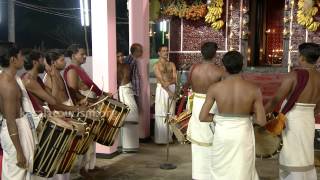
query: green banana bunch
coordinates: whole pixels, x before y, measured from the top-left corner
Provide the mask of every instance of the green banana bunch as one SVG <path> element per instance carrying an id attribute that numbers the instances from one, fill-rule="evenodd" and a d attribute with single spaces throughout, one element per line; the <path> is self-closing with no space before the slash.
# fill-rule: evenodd
<path id="1" fill-rule="evenodd" d="M 224 24 L 225 23 L 221 20 L 219 20 L 211 24 L 211 26 L 214 30 L 218 30 L 222 28 Z"/>
<path id="2" fill-rule="evenodd" d="M 307 28 L 308 30 L 313 32 L 316 31 L 317 31 L 318 27 L 319 29 L 320 23 L 318 22 L 314 22 L 310 24 Z"/>

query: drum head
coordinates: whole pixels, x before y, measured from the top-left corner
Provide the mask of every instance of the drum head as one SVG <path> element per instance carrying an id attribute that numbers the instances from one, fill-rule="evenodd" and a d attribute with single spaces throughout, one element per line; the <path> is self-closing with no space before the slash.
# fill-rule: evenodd
<path id="1" fill-rule="evenodd" d="M 73 129 L 72 125 L 68 123 L 62 119 L 57 117 L 54 117 L 50 116 L 49 118 L 48 116 L 48 121 L 50 121 L 52 123 L 57 125 L 58 126 L 68 129 L 73 130 Z"/>
<path id="2" fill-rule="evenodd" d="M 279 153 L 282 147 L 282 140 L 280 136 L 275 136 L 268 132 L 264 127 L 256 126 L 255 128 L 254 126 L 255 140 L 255 145 L 256 157 L 259 158 L 270 158 Z"/>

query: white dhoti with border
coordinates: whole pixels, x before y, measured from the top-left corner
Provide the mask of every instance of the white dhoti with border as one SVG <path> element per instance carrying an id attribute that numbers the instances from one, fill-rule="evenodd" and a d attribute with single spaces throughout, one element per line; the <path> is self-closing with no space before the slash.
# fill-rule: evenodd
<path id="1" fill-rule="evenodd" d="M 128 84 L 120 86 L 119 87 L 119 100 L 123 103 L 127 105 L 129 107 L 130 111 L 128 115 L 125 120 L 123 127 L 121 129 L 121 141 L 122 151 L 127 152 L 137 151 L 139 147 L 139 122 L 138 117 L 139 117 L 137 104 L 136 104 L 134 96 L 134 93 L 132 89 L 132 85 L 133 84 L 129 83 Z"/>
<path id="2" fill-rule="evenodd" d="M 214 121 L 216 122 L 215 129 L 211 151 L 211 157 L 210 170 L 213 180 L 230 180 L 234 179 L 241 180 L 258 180 L 259 178 L 256 171 L 255 164 L 255 141 L 253 127 L 252 122 L 250 116 L 219 115 L 215 114 Z"/>
<path id="3" fill-rule="evenodd" d="M 210 147 L 212 144 L 213 137 L 213 133 L 209 125 L 213 123 L 204 122 L 200 122 L 199 117 L 200 112 L 203 105 L 205 101 L 206 94 L 194 93 L 192 109 L 192 115 L 189 122 L 188 126 L 187 135 L 187 139 L 191 142 L 192 156 L 192 179 L 201 180 L 210 180 L 211 178 L 210 169 L 209 165 L 211 160 L 210 153 Z M 217 111 L 216 102 L 210 112 L 215 114 Z"/>
<path id="4" fill-rule="evenodd" d="M 282 134 L 283 142 L 283 146 L 279 156 L 280 180 L 316 180 L 317 176 L 314 164 L 314 146 L 315 124 L 314 112 L 315 104 L 296 103 L 294 107 L 286 114 L 287 119 L 286 123 L 286 127 Z"/>
<path id="5" fill-rule="evenodd" d="M 154 139 L 155 143 L 160 144 L 166 144 L 168 141 L 168 139 L 167 124 L 165 123 L 166 115 L 169 107 L 169 113 L 171 113 L 170 117 L 171 116 L 175 115 L 175 111 L 176 101 L 169 98 L 169 95 L 166 90 L 162 87 L 160 83 L 157 83 L 156 93 L 155 98 L 155 118 L 154 135 Z M 169 90 L 174 93 L 175 91 L 175 85 L 173 84 L 169 86 Z M 169 142 L 173 141 L 172 140 L 172 132 L 169 128 Z"/>
<path id="6" fill-rule="evenodd" d="M 1 129 L 0 135 L 1 139 L 1 145 L 3 150 L 2 173 L 2 180 L 27 180 L 31 179 L 31 174 L 33 166 L 33 162 L 35 147 L 34 138 L 31 129 L 30 125 L 26 116 L 26 115 L 18 119 L 16 119 L 16 123 L 18 130 L 19 135 L 20 143 L 22 147 L 23 153 L 26 159 L 28 167 L 28 170 L 20 168 L 16 165 L 17 161 L 17 153 L 15 148 L 10 137 L 7 126 L 7 123 L 5 119 L 3 119 Z"/>

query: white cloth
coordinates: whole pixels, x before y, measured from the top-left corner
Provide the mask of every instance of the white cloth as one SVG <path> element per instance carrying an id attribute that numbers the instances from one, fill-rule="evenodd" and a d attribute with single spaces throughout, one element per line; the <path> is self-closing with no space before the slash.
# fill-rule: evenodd
<path id="1" fill-rule="evenodd" d="M 27 161 L 28 170 L 19 168 L 16 164 L 17 162 L 17 156 L 16 150 L 9 135 L 7 124 L 5 119 L 3 119 L 1 129 L 0 135 L 1 139 L 1 145 L 3 150 L 2 173 L 2 180 L 28 180 L 32 178 L 30 172 L 32 172 L 35 147 L 35 145 L 30 125 L 26 116 L 24 116 L 16 120 L 16 123 L 18 130 L 20 142 L 25 157 Z"/>
<path id="2" fill-rule="evenodd" d="M 215 132 L 211 149 L 210 156 L 211 154 L 210 170 L 213 180 L 231 180 L 236 178 L 238 180 L 259 180 L 255 167 L 255 144 L 254 133 L 251 118 L 248 116 L 220 115 L 215 114 L 214 120 L 216 123 L 215 128 Z"/>
<path id="3" fill-rule="evenodd" d="M 166 90 L 158 83 L 157 85 L 155 99 L 155 122 L 154 135 L 155 143 L 160 144 L 166 144 L 168 140 L 167 128 L 167 124 L 165 123 L 166 115 L 169 107 L 170 105 L 169 113 L 171 113 L 170 117 L 171 116 L 175 115 L 175 111 L 176 101 L 171 99 L 168 94 Z M 175 91 L 175 85 L 173 84 L 169 86 L 169 90 L 174 93 Z M 172 140 L 172 132 L 169 128 L 169 142 L 173 141 Z"/>
<path id="4" fill-rule="evenodd" d="M 76 171 L 80 171 L 81 168 L 84 168 L 86 171 L 90 169 L 94 169 L 96 162 L 96 142 L 92 142 L 90 146 L 89 144 L 89 148 L 87 152 L 83 155 L 78 155 L 76 161 L 75 165 L 73 167 Z M 97 95 L 93 92 L 89 90 L 85 91 L 80 91 L 81 94 L 85 96 L 88 95 L 88 97 L 93 98 L 97 97 L 95 96 Z"/>
<path id="5" fill-rule="evenodd" d="M 213 138 L 213 134 L 211 129 L 209 125 L 213 123 L 204 122 L 200 122 L 199 117 L 200 112 L 203 105 L 205 101 L 206 95 L 204 94 L 194 93 L 192 109 L 192 115 L 189 122 L 188 126 L 187 135 L 187 139 L 191 142 L 199 145 L 206 146 L 211 146 Z M 211 107 L 210 113 L 217 113 L 218 111 L 216 103 L 215 102 L 212 108 Z"/>
<path id="6" fill-rule="evenodd" d="M 187 139 L 192 143 L 191 147 L 192 149 L 192 178 L 199 180 L 206 180 L 211 179 L 210 171 L 210 167 L 207 165 L 211 162 L 210 155 L 210 147 L 212 144 L 213 137 L 213 133 L 209 125 L 213 123 L 200 122 L 199 117 L 200 112 L 203 105 L 205 101 L 206 94 L 194 93 L 192 111 L 192 115 L 189 122 L 188 126 L 187 135 Z M 215 113 L 217 112 L 217 107 L 215 102 L 210 112 Z"/>
<path id="7" fill-rule="evenodd" d="M 119 100 L 123 103 L 127 105 L 129 107 L 130 111 L 128 115 L 125 120 L 124 125 L 121 129 L 121 144 L 123 151 L 137 151 L 139 147 L 139 119 L 138 108 L 134 98 L 134 93 L 132 89 L 132 85 L 133 84 L 129 83 L 128 84 L 120 86 L 119 87 Z"/>
<path id="8" fill-rule="evenodd" d="M 287 180 L 297 179 L 302 180 L 312 180 L 316 179 L 316 173 L 314 165 L 314 145 L 315 123 L 314 112 L 315 104 L 296 103 L 294 107 L 286 114 L 287 119 L 286 123 L 286 127 L 282 134 L 283 142 L 283 146 L 279 156 L 280 172 L 280 179 Z"/>

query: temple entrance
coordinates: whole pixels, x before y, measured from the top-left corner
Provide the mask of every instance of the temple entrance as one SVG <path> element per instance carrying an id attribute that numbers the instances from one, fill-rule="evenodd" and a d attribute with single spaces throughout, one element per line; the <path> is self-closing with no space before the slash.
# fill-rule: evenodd
<path id="1" fill-rule="evenodd" d="M 281 66 L 283 57 L 283 32 L 284 16 L 285 0 L 262 0 L 258 1 L 252 0 L 250 2 L 250 31 L 248 44 L 250 49 L 252 50 L 250 56 L 251 61 L 247 62 L 249 66 Z"/>

